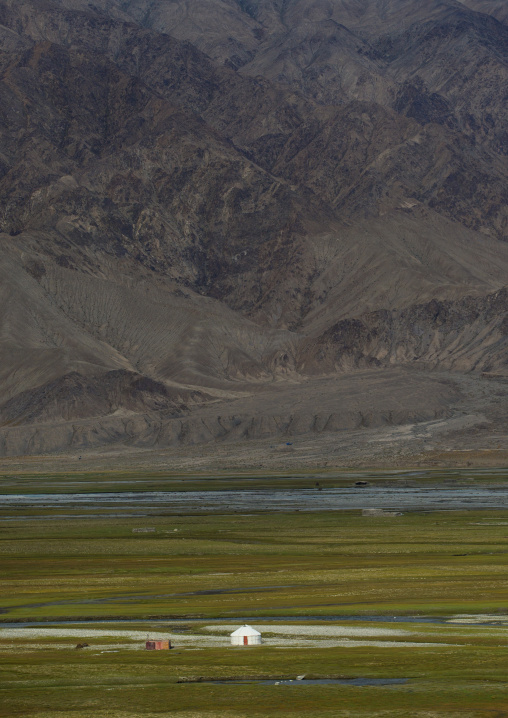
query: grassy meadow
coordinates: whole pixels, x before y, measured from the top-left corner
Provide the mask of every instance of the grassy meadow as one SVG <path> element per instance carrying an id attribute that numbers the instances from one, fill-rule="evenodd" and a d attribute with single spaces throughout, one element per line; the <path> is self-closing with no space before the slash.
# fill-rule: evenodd
<path id="1" fill-rule="evenodd" d="M 364 517 L 357 512 L 164 515 L 147 518 L 44 518 L 50 511 L 39 507 L 32 518 L 0 521 L 0 621 L 0 671 L 0 716 L 132 718 L 178 714 L 179 718 L 231 716 L 308 716 L 358 718 L 395 716 L 500 718 L 508 715 L 508 628 L 446 623 L 418 624 L 372 623 L 370 616 L 450 616 L 458 614 L 490 614 L 500 617 L 508 612 L 508 511 L 406 513 L 395 517 Z M 105 620 L 134 619 L 139 630 L 180 630 L 194 635 L 207 630 L 207 621 L 221 618 L 224 624 L 263 624 L 265 617 L 292 617 L 309 626 L 318 624 L 317 617 L 334 618 L 319 625 L 365 627 L 366 634 L 358 640 L 288 645 L 267 631 L 268 644 L 255 648 L 230 648 L 225 630 L 222 645 L 181 642 L 170 652 L 145 652 L 140 642 L 95 636 Z M 294 678 L 300 674 L 318 678 L 358 677 L 408 678 L 407 684 L 394 686 L 213 684 L 216 679 Z M 87 649 L 76 650 L 77 638 L 49 636 L 40 631 L 18 638 L 6 633 L 8 625 L 19 621 L 87 621 L 78 628 L 94 630 Z M 375 626 L 404 629 L 408 634 L 393 637 L 389 646 L 376 644 L 367 634 Z M 155 529 L 147 534 L 132 531 L 140 527 Z"/>

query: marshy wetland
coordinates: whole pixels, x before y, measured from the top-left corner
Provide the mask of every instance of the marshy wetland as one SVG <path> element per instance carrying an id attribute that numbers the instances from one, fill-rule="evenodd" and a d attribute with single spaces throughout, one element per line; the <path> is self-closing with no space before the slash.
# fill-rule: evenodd
<path id="1" fill-rule="evenodd" d="M 0 716 L 134 718 L 167 715 L 207 718 L 247 716 L 307 716 L 361 718 L 369 716 L 467 717 L 508 716 L 508 471 L 455 471 L 310 473 L 292 476 L 75 474 L 62 476 L 10 475 L 2 478 L 0 518 Z M 263 633 L 262 647 L 231 648 L 228 634 L 246 621 Z M 144 652 L 145 635 L 172 639 L 174 651 Z M 361 507 L 401 510 L 400 516 L 362 516 Z"/>

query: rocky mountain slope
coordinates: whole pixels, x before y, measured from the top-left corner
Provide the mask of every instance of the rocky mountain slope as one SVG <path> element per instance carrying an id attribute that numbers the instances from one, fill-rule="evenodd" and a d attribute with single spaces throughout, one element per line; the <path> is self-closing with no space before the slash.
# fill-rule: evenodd
<path id="1" fill-rule="evenodd" d="M 464 373 L 504 393 L 508 371 L 508 132 L 506 123 L 508 28 L 504 4 L 491 0 L 417 2 L 412 0 L 157 0 L 0 0 L 0 221 L 2 310 L 0 314 L 0 452 L 9 455 L 123 445 L 160 446 L 319 433 L 432 420 L 455 417 Z M 506 426 L 507 415 L 483 403 L 480 420 Z"/>

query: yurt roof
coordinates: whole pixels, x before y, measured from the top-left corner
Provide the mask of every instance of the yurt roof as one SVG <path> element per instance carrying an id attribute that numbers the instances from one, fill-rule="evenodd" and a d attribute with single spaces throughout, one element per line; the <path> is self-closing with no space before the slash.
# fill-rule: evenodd
<path id="1" fill-rule="evenodd" d="M 261 635 L 261 633 L 255 629 L 250 626 L 245 624 L 245 625 L 239 628 L 232 633 L 231 636 L 252 636 Z"/>

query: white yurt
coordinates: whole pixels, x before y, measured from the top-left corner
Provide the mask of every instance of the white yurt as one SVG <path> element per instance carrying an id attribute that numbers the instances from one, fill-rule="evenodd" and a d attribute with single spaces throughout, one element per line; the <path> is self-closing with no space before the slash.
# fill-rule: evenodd
<path id="1" fill-rule="evenodd" d="M 231 644 L 239 646 L 261 645 L 262 641 L 260 632 L 246 624 L 234 631 L 231 635 Z"/>

